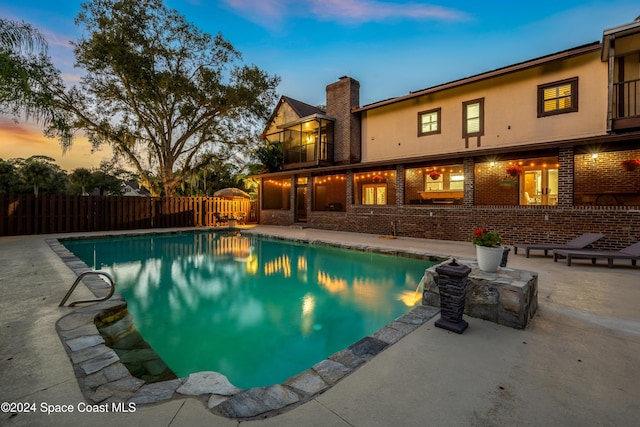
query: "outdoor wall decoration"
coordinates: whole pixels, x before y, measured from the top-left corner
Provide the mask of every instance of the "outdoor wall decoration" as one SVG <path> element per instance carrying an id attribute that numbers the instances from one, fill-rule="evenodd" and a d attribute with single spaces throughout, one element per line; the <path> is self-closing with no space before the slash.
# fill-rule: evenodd
<path id="1" fill-rule="evenodd" d="M 507 166 L 506 173 L 507 175 L 514 178 L 520 176 L 523 172 L 523 168 L 517 165 L 512 165 L 508 167 Z"/>
<path id="2" fill-rule="evenodd" d="M 500 189 L 509 191 L 515 189 L 518 183 L 518 177 L 524 172 L 521 166 L 515 165 L 511 165 L 506 168 L 506 174 L 504 179 L 499 182 Z"/>
<path id="3" fill-rule="evenodd" d="M 504 179 L 499 182 L 499 185 L 500 189 L 509 191 L 515 189 L 517 185 L 516 181 L 512 179 Z"/>
<path id="4" fill-rule="evenodd" d="M 634 171 L 640 167 L 640 159 L 629 159 L 622 161 L 621 164 L 624 170 L 627 171 Z"/>
<path id="5" fill-rule="evenodd" d="M 440 178 L 441 174 L 441 173 L 436 170 L 434 170 L 429 173 L 429 177 L 433 180 L 438 180 Z"/>

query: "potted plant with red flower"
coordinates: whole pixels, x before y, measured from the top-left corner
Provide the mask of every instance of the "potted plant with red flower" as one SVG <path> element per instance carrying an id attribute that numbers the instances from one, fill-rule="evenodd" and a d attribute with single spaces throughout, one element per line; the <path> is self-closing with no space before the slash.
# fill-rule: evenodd
<path id="1" fill-rule="evenodd" d="M 503 256 L 504 249 L 500 246 L 501 240 L 501 235 L 497 232 L 493 231 L 489 231 L 485 228 L 479 228 L 475 230 L 472 241 L 476 248 L 476 254 L 479 268 L 484 271 L 494 273 L 497 271 Z"/>
<path id="2" fill-rule="evenodd" d="M 517 165 L 512 165 L 508 167 L 507 166 L 506 173 L 507 175 L 515 178 L 516 177 L 520 176 L 523 172 L 523 168 Z"/>
<path id="3" fill-rule="evenodd" d="M 517 185 L 517 177 L 523 173 L 522 167 L 515 165 L 511 165 L 506 168 L 506 174 L 504 179 L 499 182 L 500 188 L 504 190 L 513 190 Z"/>
<path id="4" fill-rule="evenodd" d="M 640 168 L 640 159 L 629 159 L 621 162 L 621 164 L 624 170 L 629 171 L 635 171 L 639 166 Z"/>

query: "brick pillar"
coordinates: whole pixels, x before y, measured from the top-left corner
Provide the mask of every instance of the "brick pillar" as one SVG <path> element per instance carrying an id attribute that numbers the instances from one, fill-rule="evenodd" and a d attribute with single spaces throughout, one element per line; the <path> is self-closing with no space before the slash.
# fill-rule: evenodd
<path id="1" fill-rule="evenodd" d="M 296 222 L 296 177 L 294 174 L 290 179 L 289 209 L 289 213 L 288 217 L 290 225 Z"/>
<path id="2" fill-rule="evenodd" d="M 401 206 L 405 204 L 405 169 L 403 165 L 397 165 L 396 168 L 396 206 Z"/>
<path id="3" fill-rule="evenodd" d="M 309 175 L 307 175 L 307 190 L 306 194 L 307 214 L 307 218 L 309 221 L 311 214 L 312 210 L 314 209 L 313 202 L 314 195 L 313 192 L 313 176 Z"/>
<path id="4" fill-rule="evenodd" d="M 349 170 L 346 174 L 346 206 L 347 212 L 352 205 L 353 205 L 354 201 L 354 175 L 353 171 Z"/>
<path id="5" fill-rule="evenodd" d="M 574 147 L 560 147 L 558 156 L 559 158 L 558 183 L 558 206 L 571 207 L 574 203 Z"/>
<path id="6" fill-rule="evenodd" d="M 475 162 L 473 157 L 468 157 L 463 159 L 464 177 L 464 193 L 463 206 L 475 206 L 474 178 Z"/>

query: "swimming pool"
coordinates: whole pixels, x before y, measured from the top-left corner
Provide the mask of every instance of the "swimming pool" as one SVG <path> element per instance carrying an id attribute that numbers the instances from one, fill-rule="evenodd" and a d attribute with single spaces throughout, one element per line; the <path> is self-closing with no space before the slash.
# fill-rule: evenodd
<path id="1" fill-rule="evenodd" d="M 421 298 L 415 291 L 424 272 L 433 262 L 419 259 L 386 255 L 219 232 L 195 232 L 163 235 L 64 241 L 64 245 L 90 267 L 110 272 L 117 281 L 117 291 L 124 296 L 137 328 L 144 338 L 180 378 L 201 370 L 222 372 L 236 387 L 247 388 L 280 383 L 377 330 L 409 311 Z"/>

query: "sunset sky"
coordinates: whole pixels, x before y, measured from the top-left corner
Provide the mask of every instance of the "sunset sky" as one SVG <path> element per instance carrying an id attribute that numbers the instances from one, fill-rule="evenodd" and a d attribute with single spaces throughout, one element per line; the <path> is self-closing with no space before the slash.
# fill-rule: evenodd
<path id="1" fill-rule="evenodd" d="M 166 5 L 177 10 L 202 30 L 212 34 L 222 33 L 243 55 L 243 62 L 252 63 L 282 79 L 277 92 L 313 105 L 325 104 L 325 86 L 346 74 L 360 81 L 362 105 L 382 100 L 592 42 L 601 40 L 604 29 L 631 22 L 640 15 L 639 1 L 601 0 L 597 1 L 545 0 L 533 2 L 493 1 L 484 2 L 452 1 L 330 0 L 166 0 Z M 76 83 L 83 71 L 73 67 L 74 59 L 69 41 L 77 40 L 81 33 L 73 21 L 79 10 L 80 0 L 66 0 L 62 2 L 31 0 L 27 2 L 0 0 L 0 17 L 25 21 L 37 27 L 48 39 L 50 55 L 69 85 Z M 92 154 L 90 144 L 80 136 L 64 156 L 57 141 L 45 138 L 39 126 L 27 123 L 16 124 L 9 118 L 0 118 L 0 158 L 27 157 L 40 153 L 55 158 L 58 165 L 69 171 L 78 167 L 97 167 L 101 160 L 111 158 L 107 148 Z"/>

